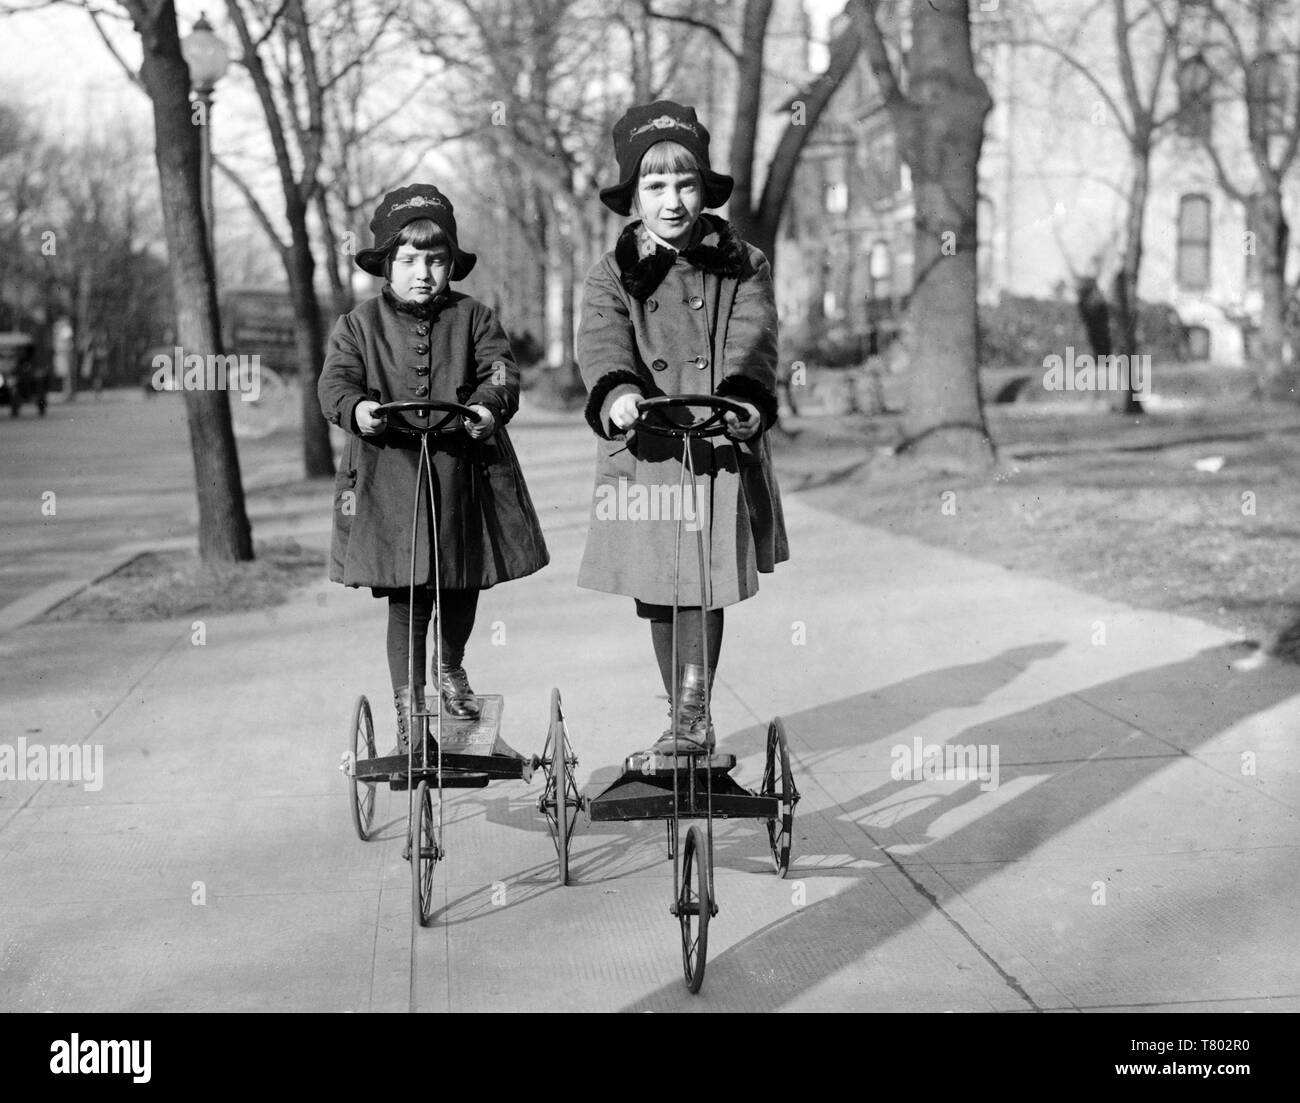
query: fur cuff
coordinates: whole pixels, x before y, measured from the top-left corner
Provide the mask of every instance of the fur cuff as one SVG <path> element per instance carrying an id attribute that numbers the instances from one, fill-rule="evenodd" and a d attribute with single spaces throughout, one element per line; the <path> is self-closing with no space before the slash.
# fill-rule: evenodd
<path id="1" fill-rule="evenodd" d="M 749 376 L 738 374 L 732 374 L 724 377 L 720 382 L 716 391 L 717 396 L 750 403 L 759 410 L 765 431 L 773 426 L 777 421 L 779 408 L 776 395 L 759 381 Z"/>
<path id="2" fill-rule="evenodd" d="M 607 373 L 599 378 L 591 389 L 584 412 L 586 420 L 595 433 L 603 439 L 611 439 L 601 418 L 602 409 L 606 400 L 612 391 L 620 386 L 629 385 L 637 387 L 644 395 L 649 393 L 647 381 L 636 372 L 628 370 L 616 370 Z"/>

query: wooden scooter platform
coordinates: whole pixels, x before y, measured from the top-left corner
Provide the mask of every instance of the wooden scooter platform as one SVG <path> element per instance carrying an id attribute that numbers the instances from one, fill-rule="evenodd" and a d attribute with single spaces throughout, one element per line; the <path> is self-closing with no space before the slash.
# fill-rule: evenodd
<path id="1" fill-rule="evenodd" d="M 744 788 L 729 775 L 737 761 L 732 754 L 687 754 L 665 755 L 650 751 L 633 754 L 625 760 L 623 774 L 588 803 L 591 821 L 621 821 L 651 819 L 672 819 L 675 807 L 678 818 L 703 818 L 709 814 L 708 799 L 711 790 L 712 815 L 717 818 L 742 818 L 769 819 L 778 814 L 779 804 L 775 797 L 764 797 Z M 674 799 L 674 773 L 677 793 Z"/>
<path id="2" fill-rule="evenodd" d="M 480 695 L 475 697 L 481 713 L 475 720 L 442 716 L 442 784 L 444 788 L 482 788 L 492 780 L 513 779 L 530 780 L 538 764 L 536 757 L 525 758 L 499 738 L 504 702 L 502 695 Z M 408 756 L 399 755 L 357 760 L 354 776 L 359 781 L 387 782 L 393 790 L 404 790 L 408 787 Z M 417 782 L 423 779 L 436 783 L 438 772 L 438 756 L 431 748 L 426 760 L 417 749 L 413 770 L 409 776 Z M 414 712 L 413 721 L 427 720 L 431 740 L 436 739 L 437 714 L 429 712 Z"/>

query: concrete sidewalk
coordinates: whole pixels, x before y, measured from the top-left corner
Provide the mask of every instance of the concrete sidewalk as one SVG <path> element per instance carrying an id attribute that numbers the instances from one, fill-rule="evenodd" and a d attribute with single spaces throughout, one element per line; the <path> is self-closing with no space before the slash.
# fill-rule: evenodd
<path id="1" fill-rule="evenodd" d="M 1241 671 L 1232 637 L 1194 620 L 1140 611 L 787 503 L 794 559 L 730 612 L 714 710 L 723 750 L 737 754 L 740 782 L 757 786 L 768 718 L 786 718 L 801 794 L 790 877 L 773 876 L 762 824 L 733 821 L 716 826 L 717 902 L 703 993 L 685 993 L 661 825 L 581 825 L 573 847 L 573 886 L 557 888 L 553 847 L 535 807 L 541 784 L 502 783 L 449 798 L 435 925 L 419 932 L 416 962 L 422 1010 L 1300 1010 L 1300 956 L 1293 934 L 1300 897 L 1300 779 L 1291 746 L 1300 708 L 1300 669 L 1278 663 Z M 323 581 L 276 610 L 207 619 L 199 647 L 190 621 L 139 625 L 32 624 L 0 637 L 0 743 L 103 745 L 103 788 L 51 781 L 0 782 L 0 1008 L 7 1010 L 406 1010 L 411 877 L 400 855 L 407 797 L 380 791 L 377 841 L 355 839 L 338 764 L 355 695 L 371 696 L 382 744 L 391 742 L 382 603 Z M 550 687 L 560 687 L 588 793 L 611 781 L 623 755 L 658 736 L 664 711 L 647 637 L 627 601 L 576 589 L 593 457 L 588 433 L 568 421 L 535 419 L 514 434 L 554 558 L 545 572 L 486 593 L 468 662 L 478 690 L 506 694 L 504 738 L 526 754 L 542 751 Z M 897 776 L 915 751 L 946 744 L 982 747 L 995 779 Z M 326 546 L 329 498 L 291 526 L 300 540 Z"/>

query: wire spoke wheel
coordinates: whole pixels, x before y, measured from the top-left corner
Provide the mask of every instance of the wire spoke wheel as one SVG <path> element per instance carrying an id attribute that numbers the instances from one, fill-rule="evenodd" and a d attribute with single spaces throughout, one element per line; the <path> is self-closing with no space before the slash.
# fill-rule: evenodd
<path id="1" fill-rule="evenodd" d="M 350 742 L 354 773 L 350 780 L 351 791 L 349 800 L 352 819 L 357 834 L 362 842 L 369 840 L 373 822 L 376 799 L 375 784 L 356 780 L 355 768 L 362 760 L 377 758 L 374 737 L 373 719 L 367 698 L 363 695 L 356 700 L 350 724 Z"/>
<path id="2" fill-rule="evenodd" d="M 242 439 L 261 439 L 292 423 L 295 412 L 299 409 L 297 381 L 287 381 L 277 372 L 259 362 L 256 369 L 256 390 L 240 391 L 230 402 L 232 427 L 235 437 Z"/>
<path id="3" fill-rule="evenodd" d="M 421 926 L 427 926 L 432 913 L 433 877 L 435 867 L 441 856 L 440 845 L 433 810 L 433 802 L 428 780 L 420 780 L 415 799 L 415 813 L 413 825 L 414 838 L 410 853 L 412 877 L 412 902 L 413 910 Z"/>
<path id="4" fill-rule="evenodd" d="M 786 876 L 790 866 L 794 810 L 799 798 L 794 781 L 785 729 L 782 718 L 772 719 L 768 730 L 764 772 L 760 790 L 762 796 L 775 799 L 779 802 L 777 815 L 766 821 L 770 849 L 776 872 L 782 877 Z"/>
<path id="5" fill-rule="evenodd" d="M 558 689 L 552 688 L 550 722 L 541 760 L 541 765 L 546 779 L 544 792 L 539 801 L 539 809 L 545 817 L 556 850 L 558 862 L 558 881 L 561 886 L 569 884 L 569 853 L 578 812 L 584 803 L 577 789 L 575 770 L 577 760 L 569 743 Z"/>
<path id="6" fill-rule="evenodd" d="M 707 943 L 708 927 L 713 911 L 710 887 L 710 857 L 699 828 L 693 825 L 688 831 L 682 851 L 681 878 L 675 910 L 680 923 L 684 979 L 689 991 L 698 994 L 703 981 L 707 957 Z"/>

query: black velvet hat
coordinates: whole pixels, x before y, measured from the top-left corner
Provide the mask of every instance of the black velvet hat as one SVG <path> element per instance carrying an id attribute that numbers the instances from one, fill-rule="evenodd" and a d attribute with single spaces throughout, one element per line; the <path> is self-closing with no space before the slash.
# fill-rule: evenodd
<path id="1" fill-rule="evenodd" d="M 680 144 L 694 155 L 701 168 L 704 207 L 710 209 L 722 206 L 730 196 L 734 182 L 732 177 L 711 171 L 709 160 L 709 132 L 698 120 L 694 108 L 662 99 L 647 105 L 634 106 L 614 125 L 612 134 L 620 177 L 620 183 L 600 190 L 600 199 L 611 209 L 621 215 L 629 215 L 636 190 L 641 159 L 650 146 L 662 141 L 672 141 Z"/>
<path id="2" fill-rule="evenodd" d="M 355 258 L 356 264 L 371 275 L 385 277 L 385 263 L 399 233 L 406 224 L 419 219 L 429 219 L 441 228 L 447 237 L 452 254 L 451 281 L 465 278 L 475 266 L 477 256 L 459 249 L 453 204 L 434 185 L 414 184 L 386 193 L 369 224 L 376 243 L 373 248 L 360 251 Z"/>

